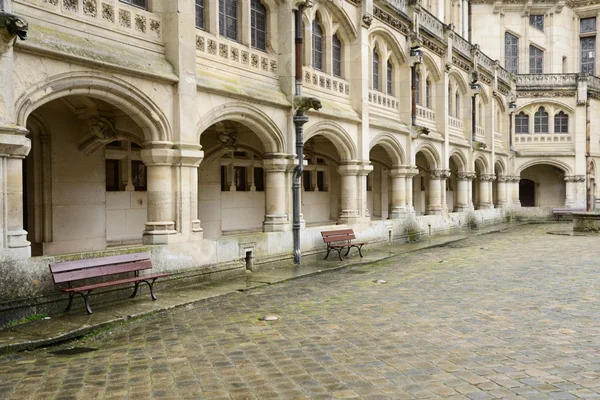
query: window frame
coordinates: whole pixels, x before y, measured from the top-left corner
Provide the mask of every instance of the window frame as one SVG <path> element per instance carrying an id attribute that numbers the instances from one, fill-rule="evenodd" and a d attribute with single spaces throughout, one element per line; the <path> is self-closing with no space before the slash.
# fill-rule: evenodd
<path id="1" fill-rule="evenodd" d="M 529 16 L 529 24 L 530 26 L 539 30 L 544 31 L 544 27 L 545 21 L 544 14 L 533 14 Z"/>
<path id="2" fill-rule="evenodd" d="M 520 113 L 516 114 L 515 115 L 515 134 L 529 134 L 529 115 L 522 111 Z"/>
<path id="3" fill-rule="evenodd" d="M 540 106 L 534 115 L 534 134 L 549 134 L 549 114 L 543 106 Z"/>
<path id="4" fill-rule="evenodd" d="M 379 91 L 381 90 L 380 81 L 379 71 L 380 65 L 379 56 L 376 45 L 373 49 L 372 54 L 372 84 L 373 90 Z"/>
<path id="5" fill-rule="evenodd" d="M 219 0 L 218 4 L 219 8 L 219 35 L 227 39 L 239 42 L 238 36 L 239 32 L 239 7 L 238 0 Z M 235 22 L 232 26 L 236 27 L 233 36 L 227 26 L 228 19 L 230 19 Z M 235 5 L 235 16 L 228 15 L 228 9 L 231 5 Z"/>
<path id="6" fill-rule="evenodd" d="M 568 134 L 569 132 L 569 115 L 563 111 L 562 110 L 560 111 L 554 115 L 554 133 L 564 134 Z"/>
<path id="7" fill-rule="evenodd" d="M 505 47 L 504 51 L 505 63 L 505 69 L 509 72 L 517 74 L 519 69 L 519 37 L 509 32 L 505 32 Z"/>
<path id="8" fill-rule="evenodd" d="M 319 21 L 316 16 L 312 23 L 312 68 L 319 71 L 323 71 L 323 61 L 324 57 L 323 44 L 323 30 Z M 317 43 L 319 44 L 318 49 L 317 48 Z M 316 64 L 318 60 L 318 65 Z M 317 29 L 318 31 L 318 36 L 317 33 Z"/>
<path id="9" fill-rule="evenodd" d="M 544 66 L 544 50 L 530 43 L 529 50 L 529 74 L 543 74 Z"/>
<path id="10" fill-rule="evenodd" d="M 457 90 L 455 94 L 455 118 L 459 118 L 460 120 L 460 99 L 461 99 L 459 91 Z"/>
<path id="11" fill-rule="evenodd" d="M 205 5 L 206 0 L 195 0 L 195 19 L 196 27 L 197 29 L 206 30 L 205 15 L 206 8 Z"/>
<path id="12" fill-rule="evenodd" d="M 332 75 L 341 78 L 342 76 L 342 43 L 337 34 L 337 33 L 332 36 Z"/>
<path id="13" fill-rule="evenodd" d="M 268 14 L 267 9 L 264 5 L 260 0 L 250 0 L 250 9 L 251 31 L 251 47 L 255 49 L 267 52 L 267 31 L 268 29 L 267 24 Z M 263 27 L 258 27 L 258 17 L 263 16 Z M 259 39 L 262 39 L 262 48 L 259 44 Z"/>
<path id="14" fill-rule="evenodd" d="M 148 0 L 119 0 L 120 3 L 126 4 L 130 6 L 145 10 L 148 10 Z M 132 3 L 135 1 L 143 1 L 144 5 L 143 6 L 136 4 Z"/>
<path id="15" fill-rule="evenodd" d="M 425 98 L 426 108 L 431 109 L 431 82 L 429 78 L 427 78 L 425 84 Z"/>
<path id="16" fill-rule="evenodd" d="M 420 72 L 418 71 L 416 71 L 415 76 L 415 88 L 416 86 L 415 94 L 416 104 L 420 106 L 421 106 L 421 92 L 420 83 L 421 79 Z"/>
<path id="17" fill-rule="evenodd" d="M 386 83 L 387 95 L 393 96 L 393 67 L 392 63 L 390 59 L 387 60 L 386 73 Z"/>

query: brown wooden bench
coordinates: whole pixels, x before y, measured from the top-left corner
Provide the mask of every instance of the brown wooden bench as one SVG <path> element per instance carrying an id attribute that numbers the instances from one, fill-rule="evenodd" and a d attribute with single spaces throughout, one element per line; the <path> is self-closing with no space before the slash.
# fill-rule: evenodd
<path id="1" fill-rule="evenodd" d="M 356 237 L 352 229 L 341 229 L 343 230 L 327 231 L 322 231 L 321 233 L 323 240 L 327 246 L 327 253 L 324 259 L 326 260 L 331 250 L 337 250 L 340 260 L 343 260 L 341 252 L 345 247 L 347 249 L 345 256 L 349 255 L 350 249 L 354 247 L 358 249 L 361 258 L 363 257 L 361 249 L 363 245 L 367 244 L 367 242 L 351 242 L 356 239 Z"/>
<path id="2" fill-rule="evenodd" d="M 89 304 L 89 296 L 92 290 L 130 283 L 134 283 L 134 289 L 131 298 L 136 296 L 140 283 L 146 283 L 150 289 L 150 294 L 153 300 L 157 299 L 153 290 L 153 285 L 156 279 L 169 276 L 166 274 L 139 275 L 141 270 L 150 270 L 152 267 L 149 252 L 112 256 L 102 258 L 54 263 L 49 265 L 54 284 L 69 284 L 66 288 L 59 289 L 69 294 L 68 304 L 65 311 L 70 311 L 75 294 L 79 294 L 83 297 L 88 314 L 93 314 Z M 96 283 L 81 282 L 89 279 L 110 277 Z"/>

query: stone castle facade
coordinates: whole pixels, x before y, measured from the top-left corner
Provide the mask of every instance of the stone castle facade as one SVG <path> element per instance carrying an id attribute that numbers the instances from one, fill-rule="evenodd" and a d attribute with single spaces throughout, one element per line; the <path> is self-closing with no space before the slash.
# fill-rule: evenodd
<path id="1" fill-rule="evenodd" d="M 600 81 L 596 76 L 596 21 L 600 2 L 584 1 L 346 0 L 318 1 L 302 9 L 303 54 L 302 76 L 295 77 L 294 2 L 262 0 L 1 0 L 0 83 L 0 310 L 9 315 L 59 308 L 63 298 L 54 289 L 46 265 L 59 260 L 150 250 L 156 270 L 169 272 L 174 279 L 244 271 L 244 266 L 292 256 L 292 172 L 296 164 L 293 116 L 297 77 L 302 83 L 302 94 L 319 99 L 323 108 L 306 113 L 310 121 L 304 126 L 305 165 L 302 180 L 302 252 L 312 254 L 324 250 L 319 232 L 347 224 L 368 242 L 384 242 L 401 236 L 404 222 L 414 219 L 428 235 L 462 227 L 469 213 L 486 222 L 500 221 L 508 208 L 596 206 L 596 160 L 600 158 L 598 119 Z M 9 14 L 28 22 L 27 40 L 19 40 L 5 23 Z"/>

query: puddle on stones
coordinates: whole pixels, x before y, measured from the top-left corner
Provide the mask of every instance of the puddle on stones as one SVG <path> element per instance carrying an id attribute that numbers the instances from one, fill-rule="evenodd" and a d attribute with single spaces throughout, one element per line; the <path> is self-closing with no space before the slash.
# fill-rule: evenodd
<path id="1" fill-rule="evenodd" d="M 75 348 L 64 349 L 51 352 L 48 352 L 51 354 L 61 356 L 66 356 L 83 354 L 99 350 L 95 348 L 85 347 L 73 347 Z"/>

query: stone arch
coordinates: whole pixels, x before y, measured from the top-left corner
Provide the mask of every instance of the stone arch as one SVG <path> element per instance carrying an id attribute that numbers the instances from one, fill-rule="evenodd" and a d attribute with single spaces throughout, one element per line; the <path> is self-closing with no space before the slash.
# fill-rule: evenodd
<path id="1" fill-rule="evenodd" d="M 429 73 L 428 75 L 433 77 L 433 81 L 436 82 L 440 80 L 442 76 L 441 70 L 439 68 L 436 62 L 427 52 L 423 52 L 423 62 L 426 68 Z"/>
<path id="2" fill-rule="evenodd" d="M 403 165 L 405 158 L 405 154 L 400 143 L 398 141 L 391 133 L 384 132 L 377 135 L 371 141 L 369 145 L 369 149 L 371 149 L 377 145 L 381 145 L 385 149 L 388 154 L 394 165 L 392 166 L 398 166 Z"/>
<path id="3" fill-rule="evenodd" d="M 350 135 L 339 125 L 333 122 L 327 121 L 320 121 L 309 127 L 304 134 L 304 144 L 312 137 L 318 135 L 322 135 L 331 141 L 339 151 L 341 160 L 346 161 L 357 159 L 357 147 Z"/>
<path id="4" fill-rule="evenodd" d="M 480 168 L 482 173 L 487 174 L 490 169 L 489 166 L 488 160 L 483 156 L 479 156 L 474 160 L 473 169 L 475 171 L 478 164 Z"/>
<path id="5" fill-rule="evenodd" d="M 196 142 L 200 143 L 200 137 L 205 130 L 216 123 L 227 120 L 241 123 L 249 128 L 262 140 L 265 147 L 265 152 L 272 153 L 283 153 L 285 150 L 285 141 L 282 132 L 274 121 L 265 113 L 257 107 L 246 103 L 238 102 L 226 103 L 216 107 L 203 116 L 197 129 L 198 134 Z"/>
<path id="6" fill-rule="evenodd" d="M 548 106 L 552 106 L 554 111 L 562 110 L 572 115 L 576 114 L 575 113 L 575 109 L 563 103 L 557 101 L 549 100 L 532 100 L 521 105 L 515 112 L 518 113 L 523 110 L 526 114 L 531 115 L 541 106 L 548 108 Z M 535 109 L 535 111 L 531 110 Z"/>
<path id="7" fill-rule="evenodd" d="M 384 26 L 375 26 L 369 33 L 370 38 L 369 42 L 371 43 L 379 37 L 385 41 L 389 49 L 392 50 L 393 57 L 400 64 L 406 63 L 407 59 L 406 55 L 396 37 Z"/>
<path id="8" fill-rule="evenodd" d="M 101 99 L 126 112 L 140 127 L 144 134 L 144 139 L 148 142 L 169 142 L 173 141 L 171 128 L 167 118 L 160 108 L 144 93 L 132 84 L 114 76 L 90 71 L 81 71 L 55 75 L 46 81 L 38 84 L 23 93 L 16 102 L 15 107 L 17 118 L 17 123 L 21 126 L 25 126 L 28 117 L 34 110 L 51 101 L 65 96 L 78 95 Z"/>
<path id="9" fill-rule="evenodd" d="M 312 7 L 307 9 L 304 15 L 305 15 L 310 24 L 318 11 L 322 16 L 326 15 L 328 24 L 330 24 L 333 17 L 338 21 L 342 28 L 342 34 L 350 42 L 358 36 L 358 32 L 347 12 L 344 9 L 342 0 L 330 0 L 325 7 L 325 5 L 321 3 L 317 3 Z M 327 25 L 326 30 L 328 34 L 332 33 L 332 27 Z M 307 19 L 303 18 L 305 22 L 305 24 Z"/>
<path id="10" fill-rule="evenodd" d="M 460 150 L 456 149 L 450 155 L 449 159 L 453 159 L 459 168 L 459 171 L 466 171 L 468 163 L 466 155 Z"/>
<path id="11" fill-rule="evenodd" d="M 500 109 L 502 113 L 506 112 L 506 105 L 504 100 L 500 95 L 495 92 L 494 92 L 492 97 L 496 100 L 496 103 Z"/>
<path id="12" fill-rule="evenodd" d="M 507 174 L 507 168 L 505 163 L 502 159 L 498 157 L 495 161 L 494 164 L 494 171 L 493 171 L 496 176 L 505 175 Z M 497 170 L 496 167 L 498 164 L 500 167 L 500 171 Z"/>
<path id="13" fill-rule="evenodd" d="M 449 74 L 451 81 L 455 82 L 460 90 L 460 92 L 462 95 L 466 94 L 468 90 L 468 86 L 466 81 L 462 75 L 457 71 L 456 70 L 452 70 Z"/>
<path id="14" fill-rule="evenodd" d="M 428 142 L 423 142 L 417 146 L 414 152 L 415 156 L 420 152 L 422 152 L 427 160 L 430 170 L 437 169 L 438 165 L 440 165 L 440 157 L 438 152 L 434 145 Z"/>
<path id="15" fill-rule="evenodd" d="M 573 175 L 572 168 L 566 163 L 562 161 L 548 158 L 543 160 L 537 159 L 530 160 L 526 162 L 517 169 L 516 175 L 520 176 L 523 171 L 528 168 L 537 165 L 551 165 L 556 167 L 564 171 L 565 175 Z"/>

